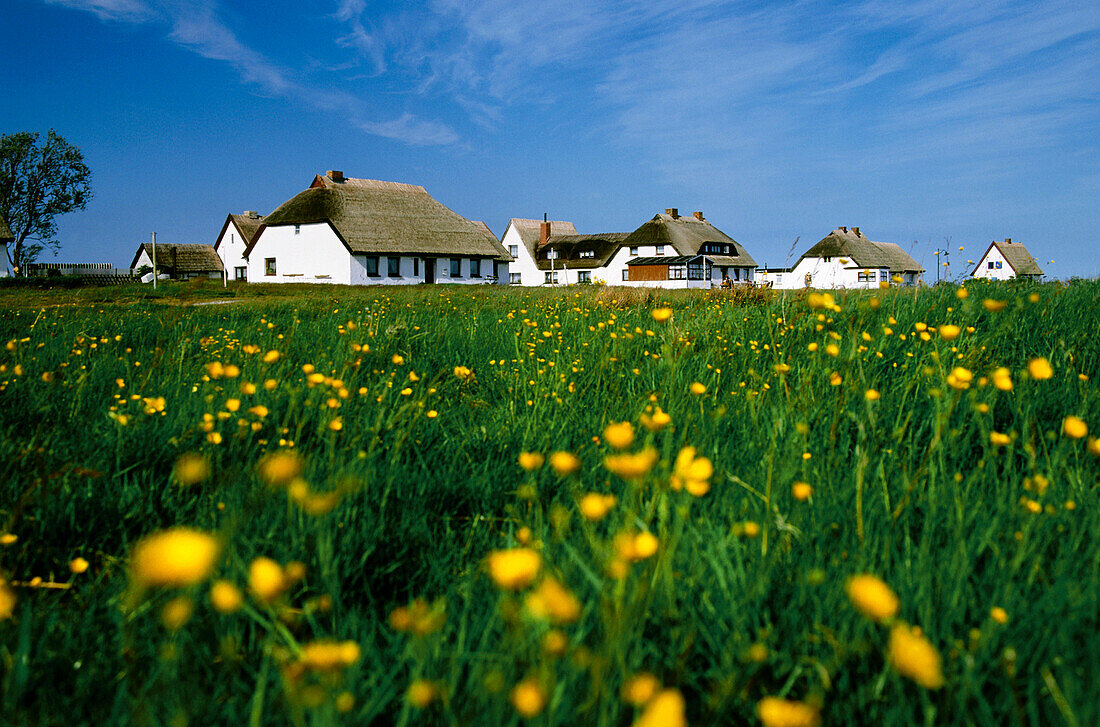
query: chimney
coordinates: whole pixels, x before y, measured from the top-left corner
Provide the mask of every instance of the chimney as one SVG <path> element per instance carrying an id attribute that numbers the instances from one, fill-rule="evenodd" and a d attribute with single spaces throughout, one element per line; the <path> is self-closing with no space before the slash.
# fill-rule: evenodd
<path id="1" fill-rule="evenodd" d="M 344 180 L 343 172 L 335 170 L 328 170 L 325 175 L 331 180 L 335 182 L 343 182 Z"/>
<path id="2" fill-rule="evenodd" d="M 849 229 L 845 226 L 842 226 L 838 228 L 842 233 L 847 234 L 848 230 Z"/>
<path id="3" fill-rule="evenodd" d="M 670 216 L 674 219 L 678 219 L 679 215 L 678 214 L 678 208 L 666 208 L 665 213 Z"/>
<path id="4" fill-rule="evenodd" d="M 248 210 L 247 210 L 243 212 L 243 216 L 254 219 L 258 216 L 256 211 Z"/>
<path id="5" fill-rule="evenodd" d="M 1011 244 L 1012 242 L 1011 238 L 1007 238 L 1006 236 L 1005 241 L 1006 244 Z"/>
<path id="6" fill-rule="evenodd" d="M 704 217 L 702 212 L 700 211 L 696 211 L 694 212 L 693 213 L 693 217 L 698 220 L 700 221 L 704 221 Z"/>
<path id="7" fill-rule="evenodd" d="M 543 246 L 547 243 L 551 233 L 551 222 L 545 221 L 540 224 L 540 236 L 539 247 Z"/>
<path id="8" fill-rule="evenodd" d="M 860 237 L 860 228 L 858 227 L 852 227 L 851 229 L 857 237 Z"/>

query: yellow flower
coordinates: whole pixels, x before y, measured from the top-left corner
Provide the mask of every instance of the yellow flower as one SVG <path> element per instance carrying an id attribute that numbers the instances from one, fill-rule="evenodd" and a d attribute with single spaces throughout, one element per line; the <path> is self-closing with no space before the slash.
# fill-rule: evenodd
<path id="1" fill-rule="evenodd" d="M 336 672 L 353 664 L 360 658 L 361 650 L 359 644 L 353 641 L 346 641 L 340 642 L 330 639 L 319 639 L 302 646 L 299 662 L 305 667 L 317 672 Z"/>
<path id="2" fill-rule="evenodd" d="M 956 292 L 956 296 L 961 300 L 967 299 L 968 295 L 968 290 L 964 287 L 960 287 Z"/>
<path id="3" fill-rule="evenodd" d="M 182 455 L 175 464 L 175 479 L 182 486 L 190 486 L 201 482 L 207 479 L 209 475 L 209 462 L 206 456 L 199 453 L 191 452 Z"/>
<path id="4" fill-rule="evenodd" d="M 810 293 L 807 297 L 807 303 L 809 307 L 816 310 L 825 309 L 831 309 L 835 305 L 835 301 L 832 295 L 827 293 Z"/>
<path id="5" fill-rule="evenodd" d="M 161 621 L 165 628 L 170 631 L 177 631 L 189 620 L 193 612 L 193 602 L 191 598 L 184 596 L 179 596 L 166 603 L 161 612 Z"/>
<path id="6" fill-rule="evenodd" d="M 983 306 L 987 312 L 993 313 L 1002 311 L 1007 305 L 1007 301 L 1001 301 L 990 299 L 983 299 Z"/>
<path id="7" fill-rule="evenodd" d="M 994 431 L 990 431 L 990 441 L 993 446 L 1008 446 L 1012 441 L 1009 435 Z"/>
<path id="8" fill-rule="evenodd" d="M 639 479 L 652 469 L 659 459 L 659 454 L 654 448 L 648 447 L 636 453 L 627 453 L 615 455 L 607 455 L 604 459 L 604 466 L 611 472 L 626 480 L 635 480 Z"/>
<path id="9" fill-rule="evenodd" d="M 438 690 L 434 683 L 430 681 L 422 679 L 416 679 L 410 685 L 406 693 L 406 699 L 410 705 L 418 709 L 422 709 L 428 706 L 435 700 L 438 695 Z"/>
<path id="10" fill-rule="evenodd" d="M 653 309 L 651 312 L 651 316 L 653 320 L 659 323 L 663 323 L 669 320 L 673 313 L 672 309 L 667 307 L 663 307 L 661 308 Z"/>
<path id="11" fill-rule="evenodd" d="M 947 383 L 953 388 L 960 390 L 968 389 L 973 378 L 972 372 L 965 368 L 961 367 L 955 367 L 952 371 L 946 378 Z"/>
<path id="12" fill-rule="evenodd" d="M 657 407 L 652 415 L 642 414 L 640 418 L 642 425 L 650 431 L 655 433 L 661 431 L 671 422 L 671 418 L 668 414 Z"/>
<path id="13" fill-rule="evenodd" d="M 283 569 L 276 561 L 265 557 L 258 557 L 253 560 L 249 567 L 249 588 L 257 599 L 263 602 L 269 602 L 275 600 L 284 590 L 286 581 Z"/>
<path id="14" fill-rule="evenodd" d="M 521 452 L 518 457 L 518 461 L 521 468 L 527 471 L 532 471 L 542 467 L 544 460 L 543 454 L 532 452 Z"/>
<path id="15" fill-rule="evenodd" d="M 705 385 L 699 382 L 693 382 L 690 387 L 690 392 L 696 395 L 701 395 L 705 393 L 707 389 Z"/>
<path id="16" fill-rule="evenodd" d="M 15 593 L 0 576 L 0 622 L 12 617 L 17 600 Z"/>
<path id="17" fill-rule="evenodd" d="M 1002 367 L 998 367 L 992 374 L 992 379 L 995 387 L 1000 390 L 1005 391 L 1010 391 L 1013 387 L 1011 372 L 1008 368 Z"/>
<path id="18" fill-rule="evenodd" d="M 596 493 L 588 493 L 580 499 L 578 506 L 583 516 L 589 521 L 596 522 L 603 519 L 614 506 L 617 502 L 616 496 Z"/>
<path id="19" fill-rule="evenodd" d="M 81 574 L 87 571 L 89 564 L 87 560 L 81 557 L 78 557 L 70 561 L 69 567 L 70 571 L 75 574 Z"/>
<path id="20" fill-rule="evenodd" d="M 1032 378 L 1036 380 L 1046 380 L 1052 378 L 1053 374 L 1053 370 L 1048 360 L 1042 357 L 1031 359 L 1028 364 L 1028 371 Z"/>
<path id="21" fill-rule="evenodd" d="M 627 679 L 623 684 L 621 690 L 622 700 L 634 706 L 641 706 L 650 701 L 661 687 L 659 680 L 653 674 L 646 672 L 641 672 Z"/>
<path id="22" fill-rule="evenodd" d="M 394 354 L 391 358 L 392 363 L 395 365 L 403 365 L 405 361 L 404 357 L 399 354 Z"/>
<path id="23" fill-rule="evenodd" d="M 263 456 L 258 465 L 258 471 L 261 478 L 267 485 L 274 487 L 285 486 L 301 474 L 304 464 L 302 458 L 296 452 L 288 450 L 280 450 Z"/>
<path id="24" fill-rule="evenodd" d="M 625 449 L 633 443 L 635 435 L 634 429 L 631 423 L 625 421 L 623 422 L 614 422 L 607 425 L 603 432 L 603 438 L 610 446 L 616 449 L 621 450 Z"/>
<path id="25" fill-rule="evenodd" d="M 643 531 L 634 536 L 632 546 L 633 559 L 637 560 L 649 558 L 657 552 L 659 545 L 658 539 L 651 533 L 647 531 Z"/>
<path id="26" fill-rule="evenodd" d="M 516 685 L 511 692 L 510 697 L 512 703 L 517 712 L 521 715 L 528 718 L 536 716 L 544 709 L 547 697 L 544 688 L 533 678 L 528 678 Z"/>
<path id="27" fill-rule="evenodd" d="M 1063 422 L 1063 433 L 1067 436 L 1074 439 L 1080 439 L 1085 437 L 1088 433 L 1088 427 L 1085 421 L 1075 416 L 1071 415 L 1065 418 Z"/>
<path id="28" fill-rule="evenodd" d="M 960 329 L 958 326 L 950 324 L 946 324 L 939 327 L 938 331 L 941 337 L 942 338 L 947 341 L 951 341 L 957 338 L 960 333 Z"/>
<path id="29" fill-rule="evenodd" d="M 276 350 L 270 350 L 264 355 L 263 360 L 266 363 L 272 363 L 278 360 L 281 354 Z"/>
<path id="30" fill-rule="evenodd" d="M 1090 453 L 1094 456 L 1100 457 L 1100 439 L 1094 437 L 1090 437 L 1087 441 L 1087 448 Z"/>
<path id="31" fill-rule="evenodd" d="M 474 372 L 466 366 L 454 366 L 453 372 L 456 377 L 465 383 L 468 383 L 476 379 Z"/>
<path id="32" fill-rule="evenodd" d="M 221 544 L 213 535 L 186 527 L 178 527 L 152 534 L 139 541 L 132 551 L 130 564 L 131 576 L 138 583 L 145 586 L 189 586 L 205 580 L 213 570 L 221 551 Z"/>
<path id="33" fill-rule="evenodd" d="M 220 613 L 227 614 L 237 611 L 241 606 L 243 601 L 243 597 L 239 588 L 231 582 L 224 580 L 218 580 L 212 584 L 209 595 L 212 606 Z"/>
<path id="34" fill-rule="evenodd" d="M 694 496 L 699 497 L 707 493 L 713 473 L 713 466 L 710 460 L 704 457 L 696 457 L 696 449 L 690 446 L 682 448 L 677 457 L 670 483 L 673 490 L 685 489 Z"/>
<path id="35" fill-rule="evenodd" d="M 576 596 L 554 578 L 546 576 L 534 591 L 527 596 L 526 601 L 527 608 L 534 616 L 546 619 L 557 625 L 572 623 L 579 619 L 581 612 L 581 605 Z"/>
<path id="36" fill-rule="evenodd" d="M 332 431 L 338 431 L 342 430 L 343 426 L 342 417 L 336 417 L 328 423 L 328 428 Z"/>
<path id="37" fill-rule="evenodd" d="M 900 605 L 899 599 L 889 586 L 880 579 L 870 574 L 861 574 L 850 577 L 846 584 L 846 590 L 850 600 L 856 608 L 866 616 L 877 622 L 882 622 L 896 615 Z"/>
<path id="38" fill-rule="evenodd" d="M 10 533 L 0 534 L 0 545 L 4 546 L 8 546 L 13 544 L 18 541 L 18 536 L 14 534 Z"/>
<path id="39" fill-rule="evenodd" d="M 536 577 L 541 566 L 541 557 L 537 551 L 529 548 L 519 548 L 510 550 L 494 551 L 488 556 L 487 561 L 490 576 L 499 588 L 510 590 L 520 590 L 531 584 Z"/>
<path id="40" fill-rule="evenodd" d="M 756 712 L 762 723 L 767 727 L 817 727 L 820 723 L 820 714 L 817 708 L 802 702 L 788 700 L 770 696 L 762 699 L 757 703 Z"/>
<path id="41" fill-rule="evenodd" d="M 891 630 L 888 649 L 888 661 L 899 673 L 928 689 L 938 689 L 944 685 L 940 654 L 919 629 L 904 623 L 898 623 Z"/>
<path id="42" fill-rule="evenodd" d="M 868 401 L 875 401 L 879 400 L 880 396 L 879 392 L 874 389 L 869 389 L 865 391 L 865 399 Z"/>
<path id="43" fill-rule="evenodd" d="M 677 689 L 665 689 L 651 699 L 642 714 L 634 723 L 634 727 L 686 727 L 685 706 L 684 698 Z"/>
<path id="44" fill-rule="evenodd" d="M 1008 621 L 1009 617 L 1005 609 L 998 607 L 993 607 L 990 611 L 990 617 L 996 622 L 1003 625 Z"/>
<path id="45" fill-rule="evenodd" d="M 813 491 L 812 487 L 808 484 L 803 482 L 795 482 L 792 487 L 792 494 L 795 499 L 801 501 L 805 501 L 812 495 Z"/>
<path id="46" fill-rule="evenodd" d="M 580 468 L 581 464 L 580 459 L 575 455 L 569 452 L 561 451 L 556 451 L 551 454 L 549 458 L 549 462 L 551 466 L 559 476 L 566 476 L 575 472 Z"/>

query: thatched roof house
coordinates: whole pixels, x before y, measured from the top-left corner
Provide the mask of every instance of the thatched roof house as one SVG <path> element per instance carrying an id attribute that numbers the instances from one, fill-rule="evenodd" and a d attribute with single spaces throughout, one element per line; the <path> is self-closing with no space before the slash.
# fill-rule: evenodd
<path id="1" fill-rule="evenodd" d="M 606 266 L 621 246 L 630 233 L 598 233 L 594 234 L 552 234 L 543 245 L 539 247 L 539 255 L 536 259 L 538 267 L 543 270 L 559 269 L 594 269 Z"/>
<path id="2" fill-rule="evenodd" d="M 715 227 L 698 212 L 689 217 L 679 215 L 677 209 L 667 209 L 664 214 L 659 214 L 628 235 L 622 245 L 630 247 L 670 245 L 678 256 L 706 255 L 714 267 L 755 268 L 757 264 L 743 246 Z"/>
<path id="3" fill-rule="evenodd" d="M 871 269 L 889 269 L 892 274 L 912 273 L 919 274 L 924 272 L 924 268 L 897 244 L 871 241 L 856 227 L 838 227 L 817 243 L 801 256 L 800 260 L 812 258 L 843 258 L 850 261 L 851 267 Z"/>
<path id="4" fill-rule="evenodd" d="M 1009 237 L 1002 242 L 993 241 L 975 267 L 971 274 L 972 276 L 1005 278 L 1014 277 L 1040 278 L 1045 274 L 1037 262 L 1022 243 L 1014 242 Z M 1003 274 L 994 274 L 993 271 L 1004 269 L 1002 264 L 1007 264 L 1010 268 Z"/>
<path id="5" fill-rule="evenodd" d="M 432 257 L 466 256 L 487 258 L 508 262 L 512 258 L 485 225 L 467 220 L 432 198 L 423 187 L 411 184 L 345 177 L 339 172 L 317 175 L 309 188 L 294 196 L 266 217 L 244 253 L 248 257 L 270 227 L 328 223 L 350 254 L 399 254 Z"/>
<path id="6" fill-rule="evenodd" d="M 241 239 L 247 245 L 251 243 L 266 218 L 254 211 L 246 211 L 241 214 L 228 214 L 214 246 L 216 250 L 231 224 Z"/>
<path id="7" fill-rule="evenodd" d="M 0 217 L 0 244 L 6 244 L 14 241 L 14 236 L 4 218 L 1 214 Z"/>
<path id="8" fill-rule="evenodd" d="M 212 245 L 203 244 L 158 243 L 155 248 L 157 275 L 167 274 L 173 279 L 184 279 L 194 277 L 220 277 L 224 269 L 220 258 Z M 136 269 L 145 266 L 152 266 L 154 252 L 152 243 L 144 243 L 138 248 L 129 268 Z"/>

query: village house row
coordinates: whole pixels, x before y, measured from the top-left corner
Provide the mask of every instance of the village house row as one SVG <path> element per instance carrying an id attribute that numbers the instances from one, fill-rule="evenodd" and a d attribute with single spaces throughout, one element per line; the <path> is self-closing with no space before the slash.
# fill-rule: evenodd
<path id="1" fill-rule="evenodd" d="M 534 286 L 594 283 L 667 288 L 704 288 L 752 284 L 780 288 L 871 288 L 887 282 L 911 287 L 921 283 L 924 270 L 899 244 L 870 241 L 858 227 L 838 227 L 809 249 L 789 268 L 761 268 L 742 245 L 715 227 L 698 211 L 686 216 L 670 207 L 630 232 L 579 233 L 572 222 L 512 218 L 499 241 L 484 222 L 469 221 L 432 198 L 422 186 L 346 177 L 339 170 L 316 176 L 310 186 L 265 216 L 252 211 L 228 215 L 214 244 L 160 244 L 156 249 L 158 277 L 210 277 L 252 282 L 353 284 L 486 283 Z M 984 278 L 1040 277 L 1044 274 L 1022 244 L 1009 241 L 992 243 L 971 274 Z M 148 242 L 139 248 L 130 267 L 152 277 L 154 246 Z"/>

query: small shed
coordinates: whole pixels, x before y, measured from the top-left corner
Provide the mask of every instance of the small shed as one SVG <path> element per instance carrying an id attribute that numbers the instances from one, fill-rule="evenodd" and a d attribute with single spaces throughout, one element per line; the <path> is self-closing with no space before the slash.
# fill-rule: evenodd
<path id="1" fill-rule="evenodd" d="M 211 244 L 203 244 L 160 243 L 155 246 L 156 270 L 158 277 L 166 276 L 172 279 L 184 280 L 194 278 L 222 278 L 224 268 L 220 256 Z M 144 267 L 153 268 L 154 247 L 152 243 L 143 243 L 136 252 L 130 267 L 135 270 Z"/>

